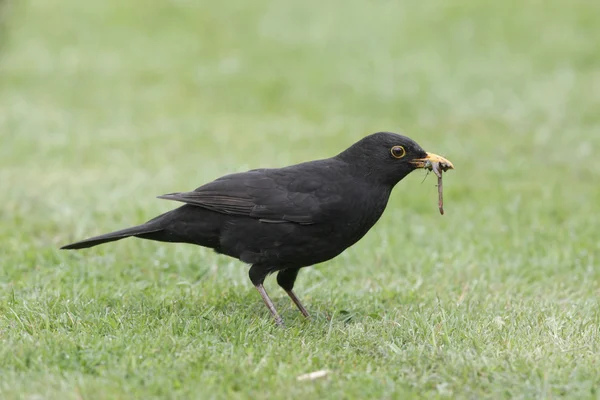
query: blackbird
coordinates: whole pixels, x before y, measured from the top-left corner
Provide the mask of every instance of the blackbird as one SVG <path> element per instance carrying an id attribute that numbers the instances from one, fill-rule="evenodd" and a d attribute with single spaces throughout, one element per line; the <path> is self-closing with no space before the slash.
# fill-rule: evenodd
<path id="1" fill-rule="evenodd" d="M 332 158 L 306 162 L 282 168 L 258 169 L 223 176 L 192 191 L 162 195 L 157 198 L 186 203 L 141 225 L 94 237 L 65 246 L 61 249 L 82 249 L 132 236 L 139 238 L 165 242 L 188 243 L 211 248 L 218 253 L 236 258 L 250 265 L 249 277 L 278 325 L 283 323 L 262 283 L 269 274 L 277 272 L 277 283 L 284 289 L 303 315 L 309 317 L 308 312 L 293 291 L 299 269 L 332 259 L 363 237 L 382 215 L 394 186 L 412 171 L 419 168 L 431 168 L 432 163 L 438 163 L 446 169 L 453 169 L 452 164 L 443 157 L 424 151 L 416 142 L 405 136 L 388 132 L 379 132 L 367 136 Z"/>

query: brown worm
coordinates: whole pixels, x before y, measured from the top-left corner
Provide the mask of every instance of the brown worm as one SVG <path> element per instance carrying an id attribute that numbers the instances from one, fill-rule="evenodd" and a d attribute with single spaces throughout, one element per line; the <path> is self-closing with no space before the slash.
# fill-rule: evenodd
<path id="1" fill-rule="evenodd" d="M 442 176 L 442 172 L 446 169 L 444 165 L 438 165 L 440 164 L 436 162 L 432 162 L 434 163 L 431 163 L 431 168 L 434 173 L 438 178 L 438 207 L 441 215 L 445 214 L 444 213 L 443 204 L 443 191 Z"/>

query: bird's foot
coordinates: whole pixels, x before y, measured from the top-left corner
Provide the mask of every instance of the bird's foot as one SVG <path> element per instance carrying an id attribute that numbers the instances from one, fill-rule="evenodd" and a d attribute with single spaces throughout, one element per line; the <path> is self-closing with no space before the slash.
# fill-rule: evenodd
<path id="1" fill-rule="evenodd" d="M 283 320 L 280 316 L 275 316 L 277 317 L 274 317 L 276 325 L 281 328 L 285 328 L 286 327 L 285 324 Z"/>

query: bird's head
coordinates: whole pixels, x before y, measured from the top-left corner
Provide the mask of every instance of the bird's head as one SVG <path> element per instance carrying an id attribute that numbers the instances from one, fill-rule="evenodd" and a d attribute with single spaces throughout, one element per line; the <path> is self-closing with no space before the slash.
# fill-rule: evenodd
<path id="1" fill-rule="evenodd" d="M 393 186 L 415 169 L 432 169 L 432 163 L 437 163 L 443 171 L 454 168 L 450 161 L 438 155 L 426 152 L 413 140 L 405 136 L 389 132 L 378 132 L 365 137 L 341 153 L 337 157 L 352 165 L 370 179 Z"/>

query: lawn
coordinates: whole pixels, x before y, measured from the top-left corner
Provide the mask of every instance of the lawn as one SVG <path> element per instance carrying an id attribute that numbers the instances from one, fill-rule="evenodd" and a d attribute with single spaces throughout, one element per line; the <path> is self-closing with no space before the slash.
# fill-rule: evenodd
<path id="1" fill-rule="evenodd" d="M 600 398 L 600 170 L 595 156 L 600 152 L 600 3 L 591 0 L 505 1 L 456 0 L 286 1 L 152 1 L 4 0 L 0 44 L 0 399 L 305 398 Z M 247 277 L 247 266 L 203 248 L 130 239 L 79 252 L 58 251 L 58 247 L 72 241 L 137 224 L 177 205 L 154 197 L 165 193 L 189 190 L 227 173 L 262 167 L 274 167 L 334 155 L 362 136 L 380 130 L 403 131 L 428 150 L 448 157 L 457 168 L 444 176 L 446 216 L 438 215 L 435 178 L 416 171 L 397 186 L 384 216 L 362 241 L 335 259 L 301 272 L 295 290 L 314 317 L 306 322 L 272 277 L 265 284 L 288 327 L 279 330 Z M 298 375 L 328 369 L 326 378 L 298 382 Z"/>

